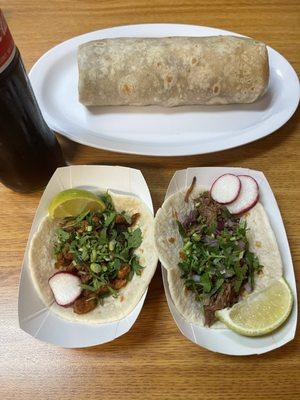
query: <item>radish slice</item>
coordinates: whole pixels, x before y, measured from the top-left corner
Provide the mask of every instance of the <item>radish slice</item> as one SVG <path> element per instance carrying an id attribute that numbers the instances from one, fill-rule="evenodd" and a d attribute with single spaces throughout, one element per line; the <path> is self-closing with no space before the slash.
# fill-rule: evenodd
<path id="1" fill-rule="evenodd" d="M 49 278 L 49 284 L 54 296 L 56 303 L 60 305 L 65 307 L 71 305 L 80 295 L 82 291 L 81 282 L 80 278 L 73 274 L 66 272 L 57 272 Z"/>
<path id="2" fill-rule="evenodd" d="M 227 204 L 231 203 L 235 201 L 239 195 L 241 188 L 241 184 L 240 180 L 237 175 L 229 174 L 224 174 L 215 180 L 211 188 L 210 194 L 211 194 L 212 199 L 221 204 Z"/>
<path id="3" fill-rule="evenodd" d="M 231 214 L 238 215 L 243 213 L 251 209 L 258 202 L 259 196 L 259 189 L 258 184 L 256 180 L 250 176 L 246 175 L 238 175 L 241 182 L 241 190 L 236 200 L 232 203 L 227 205 L 228 209 Z"/>

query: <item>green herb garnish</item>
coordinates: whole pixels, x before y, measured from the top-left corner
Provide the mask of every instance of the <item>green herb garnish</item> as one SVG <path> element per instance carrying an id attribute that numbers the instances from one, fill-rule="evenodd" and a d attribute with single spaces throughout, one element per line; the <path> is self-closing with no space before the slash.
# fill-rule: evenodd
<path id="1" fill-rule="evenodd" d="M 222 292 L 225 283 L 232 285 L 237 297 L 247 282 L 252 291 L 254 287 L 254 275 L 263 268 L 255 254 L 249 250 L 249 245 L 246 233 L 247 229 L 246 221 L 240 219 L 231 215 L 226 208 L 214 203 L 207 193 L 206 193 L 196 201 L 195 206 L 196 213 L 192 217 L 187 216 L 187 224 L 177 221 L 179 232 L 183 240 L 183 245 L 179 267 L 182 272 L 181 277 L 184 281 L 185 287 L 195 293 L 196 300 L 208 303 L 210 298 L 218 293 Z"/>
<path id="2" fill-rule="evenodd" d="M 81 214 L 75 218 L 65 218 L 62 222 L 60 227 L 56 231 L 54 249 L 57 259 L 58 268 L 66 268 L 67 264 L 76 271 L 83 281 L 82 288 L 91 292 L 97 292 L 98 297 L 105 297 L 108 295 L 117 296 L 119 287 L 124 286 L 124 282 L 131 280 L 134 274 L 140 275 L 143 268 L 140 263 L 135 251 L 142 244 L 142 233 L 139 227 L 135 229 L 131 228 L 132 216 L 122 212 L 117 212 L 113 205 L 110 195 L 106 193 L 100 198 L 106 205 L 105 211 L 101 213 L 88 211 Z M 118 222 L 117 215 L 123 223 Z M 125 274 L 121 270 L 125 268 Z"/>

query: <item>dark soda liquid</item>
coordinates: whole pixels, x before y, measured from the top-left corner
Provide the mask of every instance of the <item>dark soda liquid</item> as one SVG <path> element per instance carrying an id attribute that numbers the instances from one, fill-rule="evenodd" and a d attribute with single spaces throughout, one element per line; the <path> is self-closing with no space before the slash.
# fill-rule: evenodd
<path id="1" fill-rule="evenodd" d="M 16 191 L 23 192 L 30 192 L 41 188 L 45 186 L 57 167 L 66 165 L 65 163 L 60 146 L 55 136 L 46 124 L 43 118 L 37 103 L 31 86 L 18 50 L 17 48 L 15 55 L 12 61 L 4 71 L 0 75 L 0 179 L 4 185 Z"/>

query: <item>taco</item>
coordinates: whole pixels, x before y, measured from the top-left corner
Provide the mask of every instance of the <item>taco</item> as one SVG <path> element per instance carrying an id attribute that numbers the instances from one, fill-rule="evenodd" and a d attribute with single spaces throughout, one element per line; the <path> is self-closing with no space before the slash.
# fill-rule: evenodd
<path id="1" fill-rule="evenodd" d="M 137 304 L 146 290 L 156 269 L 157 261 L 156 253 L 153 243 L 153 216 L 145 204 L 139 198 L 132 196 L 108 192 L 99 196 L 105 205 L 104 211 L 94 211 L 86 210 L 74 217 L 52 219 L 49 215 L 43 219 L 31 242 L 29 253 L 29 267 L 34 285 L 43 303 L 59 316 L 72 322 L 103 323 L 119 320 L 129 314 Z M 71 292 L 75 293 L 75 298 L 71 302 L 66 301 Z M 69 288 L 66 284 L 66 280 L 71 283 Z"/>
<path id="2" fill-rule="evenodd" d="M 228 207 L 215 201 L 211 196 L 209 188 L 197 185 L 193 188 L 175 193 L 168 198 L 156 214 L 154 231 L 155 243 L 159 258 L 163 266 L 167 271 L 167 279 L 172 300 L 180 313 L 188 322 L 213 328 L 225 327 L 215 316 L 215 311 L 230 307 L 252 293 L 260 290 L 269 285 L 272 280 L 279 279 L 282 275 L 282 262 L 276 239 L 263 206 L 257 199 L 252 204 L 250 209 L 241 215 L 230 214 Z"/>

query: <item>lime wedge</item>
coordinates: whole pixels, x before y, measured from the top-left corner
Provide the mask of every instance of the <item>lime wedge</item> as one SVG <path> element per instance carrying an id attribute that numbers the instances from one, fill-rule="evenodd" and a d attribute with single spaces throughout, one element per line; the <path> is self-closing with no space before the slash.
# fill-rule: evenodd
<path id="1" fill-rule="evenodd" d="M 222 310 L 216 311 L 216 317 L 234 331 L 242 335 L 249 336 L 260 336 L 272 332 L 285 322 L 291 312 L 293 303 L 293 297 L 290 289 L 284 278 L 272 282 L 269 286 L 258 292 L 251 294 L 245 299 L 236 304 L 231 308 L 227 308 Z"/>
<path id="2" fill-rule="evenodd" d="M 50 218 L 59 218 L 72 217 L 76 216 L 85 211 L 98 211 L 102 212 L 105 208 L 105 204 L 93 193 L 85 190 L 77 189 L 68 189 L 57 194 L 52 200 L 50 204 L 48 209 Z"/>

